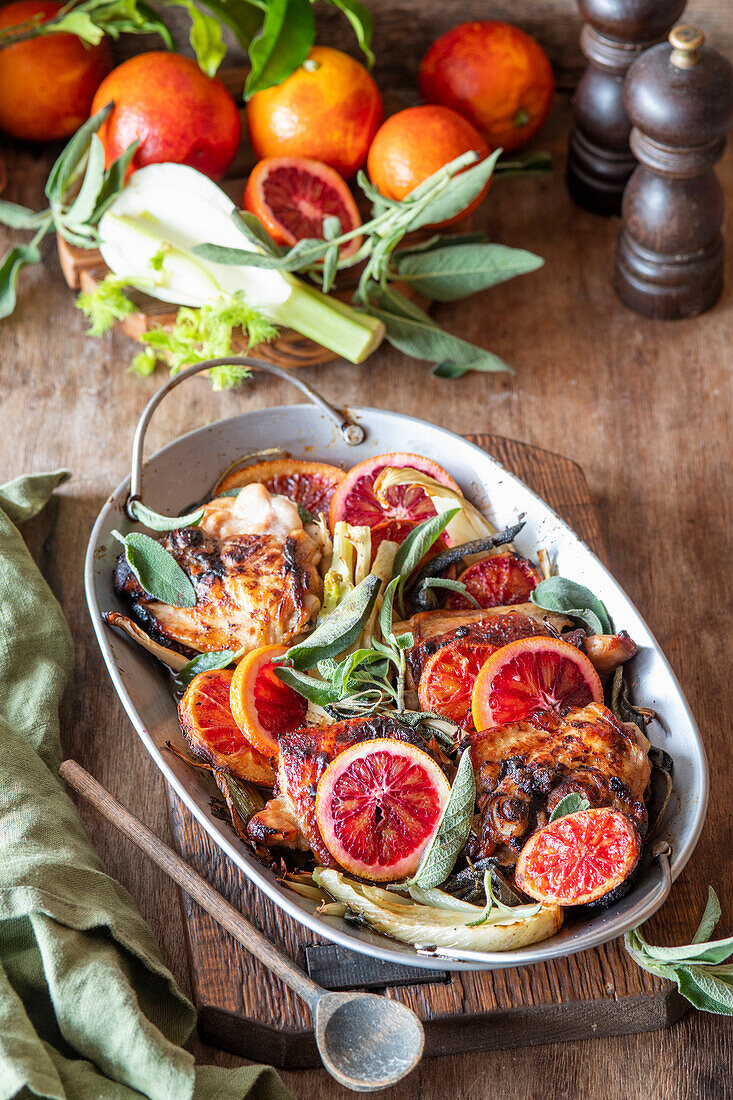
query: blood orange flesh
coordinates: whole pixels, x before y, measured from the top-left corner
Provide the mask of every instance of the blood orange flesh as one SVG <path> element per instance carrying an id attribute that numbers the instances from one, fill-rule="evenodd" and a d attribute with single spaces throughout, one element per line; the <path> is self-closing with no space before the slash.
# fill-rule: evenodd
<path id="1" fill-rule="evenodd" d="M 355 201 L 345 181 L 334 169 L 317 160 L 295 157 L 269 157 L 259 161 L 249 176 L 244 195 L 244 208 L 257 216 L 277 243 L 291 246 L 303 238 L 324 239 L 323 222 L 328 217 L 339 218 L 341 234 L 360 227 L 361 220 Z M 340 252 L 342 258 L 353 255 L 361 245 L 362 238 L 357 236 L 342 246 Z"/>
<path id="2" fill-rule="evenodd" d="M 215 768 L 251 782 L 273 785 L 274 773 L 268 757 L 257 751 L 245 736 L 234 719 L 230 705 L 230 689 L 234 673 L 230 670 L 213 670 L 200 673 L 189 684 L 179 706 L 179 715 L 182 731 L 192 751 L 206 760 Z"/>
<path id="3" fill-rule="evenodd" d="M 260 483 L 272 494 L 282 495 L 300 505 L 315 517 L 320 513 L 328 515 L 331 499 L 337 486 L 344 477 L 344 470 L 328 464 L 287 458 L 261 462 L 233 472 L 222 479 L 215 489 L 215 494 L 229 492 L 249 484 Z"/>
<path id="4" fill-rule="evenodd" d="M 477 731 L 521 720 L 534 710 L 582 707 L 592 702 L 603 703 L 603 689 L 597 673 L 587 657 L 568 643 L 549 637 L 522 638 L 500 648 L 486 660 L 474 684 L 472 703 L 473 720 Z"/>
<path id="5" fill-rule="evenodd" d="M 349 470 L 333 495 L 329 516 L 329 522 L 332 532 L 337 521 L 343 520 L 353 525 L 364 525 L 372 527 L 388 520 L 408 520 L 416 524 L 435 515 L 436 511 L 427 493 L 421 487 L 406 485 L 395 487 L 387 492 L 388 505 L 384 508 L 374 493 L 374 484 L 380 472 L 387 467 L 415 469 L 431 477 L 454 490 L 460 492 L 459 487 L 446 471 L 429 459 L 409 453 L 391 453 L 363 461 Z"/>
<path id="6" fill-rule="evenodd" d="M 474 683 L 484 662 L 497 648 L 492 644 L 457 640 L 437 650 L 427 661 L 420 677 L 418 693 L 421 709 L 436 712 L 465 729 L 472 729 L 471 701 Z"/>
<path id="7" fill-rule="evenodd" d="M 373 881 L 399 880 L 415 872 L 425 847 L 435 832 L 450 792 L 450 786 L 443 772 L 428 754 L 412 745 L 392 738 L 384 738 L 357 743 L 335 757 L 318 781 L 316 803 L 316 818 L 324 843 L 337 863 L 351 873 Z"/>
<path id="8" fill-rule="evenodd" d="M 483 558 L 471 565 L 459 576 L 458 580 L 463 583 L 482 609 L 498 606 L 507 606 L 526 602 L 530 594 L 541 580 L 541 576 L 537 568 L 526 559 L 512 553 L 502 553 L 489 557 Z M 456 593 L 450 597 L 447 606 L 452 609 L 468 609 L 473 606 L 463 595 Z"/>
<path id="9" fill-rule="evenodd" d="M 516 882 L 521 889 L 535 899 L 564 906 L 585 904 L 603 897 L 622 883 L 635 868 L 641 853 L 641 840 L 635 827 L 626 815 L 607 807 L 581 811 L 562 817 L 535 833 L 523 848 L 516 867 Z"/>
<path id="10" fill-rule="evenodd" d="M 262 646 L 246 655 L 239 664 L 232 678 L 230 690 L 230 706 L 235 720 L 245 737 L 262 753 L 269 757 L 278 755 L 278 736 L 297 729 L 304 724 L 308 702 L 300 695 L 276 676 L 273 660 L 285 654 L 287 646 Z"/>

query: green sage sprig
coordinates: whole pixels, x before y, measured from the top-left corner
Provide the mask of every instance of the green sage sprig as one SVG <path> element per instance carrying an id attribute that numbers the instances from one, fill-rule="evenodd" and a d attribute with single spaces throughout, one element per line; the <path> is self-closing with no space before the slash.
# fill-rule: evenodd
<path id="1" fill-rule="evenodd" d="M 398 885 L 400 889 L 416 886 L 422 889 L 429 889 L 440 886 L 449 876 L 468 837 L 474 812 L 476 793 L 475 777 L 469 749 L 462 754 L 450 794 L 434 836 L 424 852 L 417 870 L 411 878 Z"/>
<path id="2" fill-rule="evenodd" d="M 190 608 L 196 605 L 196 595 L 192 582 L 170 553 L 158 542 L 150 537 L 139 532 L 131 532 L 124 536 L 114 529 L 111 533 L 122 543 L 127 563 L 145 592 L 154 598 L 172 606 Z"/>
<path id="3" fill-rule="evenodd" d="M 381 582 L 379 577 L 369 574 L 345 597 L 332 613 L 325 618 L 305 640 L 292 647 L 280 658 L 275 658 L 275 663 L 294 668 L 299 671 L 306 671 L 317 666 L 321 662 L 338 656 L 346 651 L 358 638 L 368 620 L 377 598 Z"/>
<path id="4" fill-rule="evenodd" d="M 139 500 L 131 500 L 129 508 L 135 519 L 152 530 L 165 532 L 184 527 L 193 526 L 199 523 L 204 513 L 204 508 L 200 507 L 188 513 L 173 517 L 164 516 L 145 505 Z"/>
<path id="5" fill-rule="evenodd" d="M 552 576 L 540 582 L 530 595 L 530 600 L 542 609 L 565 614 L 572 618 L 579 620 L 590 634 L 610 634 L 612 630 L 611 619 L 603 602 L 586 587 L 570 579 L 558 576 Z"/>
<path id="6" fill-rule="evenodd" d="M 444 331 L 433 319 L 396 288 L 400 282 L 439 300 L 453 301 L 542 266 L 543 261 L 529 252 L 491 243 L 481 234 L 455 235 L 439 234 L 420 244 L 401 247 L 405 234 L 457 216 L 480 194 L 496 169 L 500 149 L 482 161 L 474 151 L 461 155 L 432 175 L 400 202 L 385 199 L 361 172 L 357 178 L 362 191 L 373 203 L 373 217 L 362 226 L 344 233 L 337 232 L 332 218 L 324 229 L 324 239 L 303 239 L 287 251 L 275 245 L 251 216 L 234 215 L 235 224 L 259 252 L 208 244 L 199 245 L 193 250 L 206 259 L 225 264 L 261 267 L 283 271 L 306 273 L 328 293 L 338 273 L 362 263 L 363 267 L 354 296 L 354 305 L 384 322 L 388 341 L 404 353 L 434 362 L 437 376 L 455 379 L 470 370 L 507 371 L 511 369 L 496 355 Z M 350 257 L 341 257 L 340 247 L 356 238 L 363 239 L 359 249 Z"/>
<path id="7" fill-rule="evenodd" d="M 733 937 L 713 941 L 709 939 L 720 918 L 721 912 L 719 901 L 713 888 L 709 886 L 707 903 L 703 916 L 690 944 L 676 947 L 659 947 L 648 943 L 643 937 L 638 927 L 627 933 L 624 938 L 626 949 L 639 966 L 651 973 L 675 982 L 681 995 L 699 1010 L 720 1015 L 733 1015 L 733 962 L 726 962 L 733 954 Z"/>
<path id="8" fill-rule="evenodd" d="M 549 824 L 567 815 L 586 810 L 590 808 L 590 802 L 585 798 L 576 792 L 570 792 L 561 799 L 550 815 Z"/>
<path id="9" fill-rule="evenodd" d="M 6 254 L 0 267 L 0 318 L 10 315 L 15 308 L 17 279 L 22 266 L 39 262 L 41 258 L 37 245 L 52 228 L 72 244 L 85 248 L 96 248 L 99 242 L 96 226 L 103 214 L 121 190 L 138 142 L 134 143 L 106 170 L 104 166 L 104 151 L 97 132 L 114 106 L 110 103 L 85 123 L 68 143 L 53 166 L 44 189 L 50 206 L 39 213 L 0 199 L 0 222 L 12 228 L 34 231 L 34 235 L 29 245 L 15 247 Z"/>
<path id="10" fill-rule="evenodd" d="M 247 646 L 235 651 L 228 650 L 210 651 L 199 654 L 186 663 L 179 672 L 174 676 L 173 681 L 174 690 L 180 694 L 184 692 L 196 675 L 203 672 L 224 669 L 241 658 L 247 650 Z"/>

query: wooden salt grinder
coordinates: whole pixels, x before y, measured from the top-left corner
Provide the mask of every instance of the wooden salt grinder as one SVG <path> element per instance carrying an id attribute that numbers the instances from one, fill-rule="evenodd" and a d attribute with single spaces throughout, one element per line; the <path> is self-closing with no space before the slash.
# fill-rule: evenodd
<path id="1" fill-rule="evenodd" d="M 733 121 L 733 67 L 728 60 L 704 44 L 704 34 L 693 26 L 682 24 L 671 31 L 668 42 L 649 49 L 632 64 L 625 83 L 624 102 L 632 122 L 631 147 L 639 162 L 624 192 L 622 212 L 623 222 L 616 253 L 614 288 L 623 303 L 637 312 L 654 319 L 675 319 L 700 314 L 714 305 L 722 289 L 724 250 L 720 229 L 723 215 L 723 192 L 712 167 L 722 154 L 726 133 Z"/>
<path id="2" fill-rule="evenodd" d="M 577 0 L 584 23 L 580 43 L 589 64 L 578 85 L 573 98 L 574 120 L 568 147 L 567 182 L 571 196 L 580 205 L 594 213 L 607 215 L 620 213 L 623 190 L 636 165 L 636 160 L 629 148 L 630 123 L 623 101 L 623 81 L 629 66 L 647 47 L 663 40 L 684 9 L 686 0 Z"/>

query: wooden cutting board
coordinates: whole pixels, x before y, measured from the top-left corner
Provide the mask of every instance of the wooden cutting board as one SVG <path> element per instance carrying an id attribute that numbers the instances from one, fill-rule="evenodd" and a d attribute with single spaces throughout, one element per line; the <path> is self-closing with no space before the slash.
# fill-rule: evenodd
<path id="1" fill-rule="evenodd" d="M 260 892 L 215 845 L 172 791 L 167 788 L 174 842 L 181 855 L 319 982 L 332 988 L 378 988 L 409 1005 L 424 1022 L 428 1056 L 642 1032 L 667 1027 L 681 1017 L 688 1006 L 673 984 L 644 973 L 628 956 L 620 940 L 582 954 L 529 967 L 486 972 L 439 973 L 384 964 L 327 943 L 288 917 Z M 183 908 L 200 1036 L 207 1042 L 240 1055 L 283 1068 L 305 1068 L 320 1065 L 308 1011 L 298 999 L 183 894 Z M 519 476 L 554 508 L 602 559 L 603 552 L 597 515 L 581 468 L 568 459 L 541 449 L 495 435 L 469 436 Z"/>

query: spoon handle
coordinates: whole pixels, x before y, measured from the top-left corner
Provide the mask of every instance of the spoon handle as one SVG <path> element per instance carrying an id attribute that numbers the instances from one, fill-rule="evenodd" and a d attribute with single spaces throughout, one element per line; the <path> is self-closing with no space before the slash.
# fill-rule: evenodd
<path id="1" fill-rule="evenodd" d="M 149 857 L 231 935 L 313 1009 L 318 998 L 324 991 L 273 945 L 238 911 L 116 799 L 76 761 L 69 759 L 60 764 L 59 775 Z"/>

